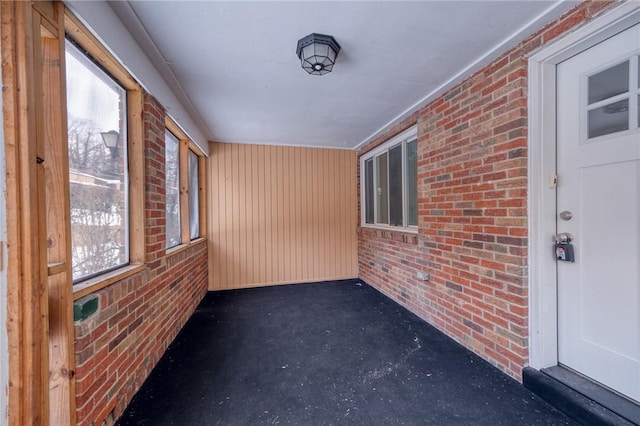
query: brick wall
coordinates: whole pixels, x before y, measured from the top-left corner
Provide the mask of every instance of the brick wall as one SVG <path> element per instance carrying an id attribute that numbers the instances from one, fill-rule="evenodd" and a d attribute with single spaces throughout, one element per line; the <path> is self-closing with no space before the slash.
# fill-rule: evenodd
<path id="1" fill-rule="evenodd" d="M 93 316 L 75 323 L 76 389 L 77 419 L 78 425 L 93 425 L 112 424 L 120 415 L 203 297 L 207 287 L 207 245 L 205 241 L 196 243 L 183 250 L 176 250 L 167 255 L 165 248 L 164 128 L 164 110 L 152 97 L 146 96 L 143 116 L 145 145 L 145 193 L 146 237 L 145 248 L 147 269 L 96 292 L 99 302 L 99 309 Z"/>
<path id="2" fill-rule="evenodd" d="M 359 257 L 360 277 L 514 378 L 521 380 L 521 369 L 528 363 L 527 196 L 527 54 L 599 13 L 612 3 L 586 1 L 533 35 L 410 117 L 395 125 L 360 151 L 362 155 L 414 124 L 418 125 L 418 171 L 419 235 L 359 228 Z M 418 270 L 431 273 L 431 281 L 420 281 L 415 277 Z"/>

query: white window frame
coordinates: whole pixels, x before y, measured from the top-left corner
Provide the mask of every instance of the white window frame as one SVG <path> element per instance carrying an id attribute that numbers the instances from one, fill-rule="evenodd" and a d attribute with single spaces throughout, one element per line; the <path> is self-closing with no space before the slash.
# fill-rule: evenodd
<path id="1" fill-rule="evenodd" d="M 589 143 L 602 140 L 609 137 L 635 133 L 640 131 L 640 121 L 638 118 L 638 99 L 640 96 L 640 85 L 638 79 L 638 68 L 640 65 L 640 50 L 636 50 L 631 53 L 620 58 L 618 60 L 586 72 L 581 76 L 580 103 L 580 139 L 581 143 Z M 628 90 L 620 94 L 589 104 L 588 99 L 588 92 L 589 88 L 588 83 L 589 78 L 603 71 L 628 61 L 629 74 Z M 628 100 L 628 111 L 627 122 L 628 128 L 625 130 L 621 130 L 590 138 L 588 129 L 589 121 L 588 115 L 590 111 L 606 105 L 611 105 L 622 100 Z"/>
<path id="2" fill-rule="evenodd" d="M 416 233 L 418 233 L 418 226 L 414 225 L 407 225 L 408 205 L 406 193 L 407 189 L 406 166 L 406 159 L 407 143 L 417 140 L 417 126 L 414 125 L 385 143 L 368 152 L 360 157 L 360 173 L 361 227 Z M 398 144 L 402 144 L 402 191 L 403 213 L 403 226 L 398 226 L 381 223 L 377 223 L 377 215 L 376 202 L 374 197 L 374 223 L 366 223 L 366 207 L 367 203 L 366 196 L 366 169 L 365 164 L 367 160 L 373 159 L 373 171 L 374 187 L 377 187 L 376 158 L 382 154 L 397 146 Z M 391 198 L 389 195 L 388 205 L 388 209 L 390 209 Z M 390 210 L 388 217 L 390 222 Z"/>

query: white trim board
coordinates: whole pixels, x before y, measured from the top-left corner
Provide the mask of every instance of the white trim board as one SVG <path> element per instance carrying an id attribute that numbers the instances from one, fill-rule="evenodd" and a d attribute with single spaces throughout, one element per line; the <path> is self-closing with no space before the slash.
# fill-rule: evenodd
<path id="1" fill-rule="evenodd" d="M 550 177 L 556 174 L 556 65 L 582 51 L 640 22 L 640 2 L 630 1 L 622 3 L 574 31 L 542 48 L 529 58 L 528 105 L 528 157 L 529 258 L 529 365 L 537 369 L 554 366 L 558 364 L 557 345 L 557 323 L 556 262 L 552 254 L 552 242 L 556 221 L 556 190 L 550 187 Z"/>

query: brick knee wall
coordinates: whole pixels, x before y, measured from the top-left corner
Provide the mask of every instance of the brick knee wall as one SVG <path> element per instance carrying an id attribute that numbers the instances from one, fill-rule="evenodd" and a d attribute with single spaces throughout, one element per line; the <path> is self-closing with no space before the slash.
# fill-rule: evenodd
<path id="1" fill-rule="evenodd" d="M 169 345 L 186 322 L 206 293 L 208 282 L 208 250 L 206 240 L 166 253 L 164 166 L 164 108 L 147 94 L 143 111 L 145 154 L 145 270 L 102 289 L 89 297 L 98 298 L 98 311 L 75 323 L 76 393 L 77 421 L 78 425 L 95 425 L 112 424 L 122 413 Z"/>
<path id="2" fill-rule="evenodd" d="M 360 156 L 414 124 L 418 126 L 418 235 L 392 231 L 382 231 L 363 227 L 359 229 L 359 277 L 383 292 L 514 378 L 521 380 L 521 369 L 528 364 L 528 288 L 527 265 L 528 228 L 527 207 L 527 54 L 588 20 L 613 3 L 608 1 L 586 1 L 519 44 L 408 118 L 398 123 L 359 152 Z M 415 276 L 420 271 L 431 273 L 430 281 L 421 281 Z"/>
<path id="3" fill-rule="evenodd" d="M 79 425 L 100 425 L 107 419 L 115 420 L 119 417 L 165 351 L 205 295 L 207 286 L 207 243 L 200 243 L 186 250 L 167 257 L 160 262 L 155 270 L 148 270 L 123 280 L 96 293 L 99 298 L 99 311 L 92 317 L 75 323 L 76 388 L 77 420 Z"/>

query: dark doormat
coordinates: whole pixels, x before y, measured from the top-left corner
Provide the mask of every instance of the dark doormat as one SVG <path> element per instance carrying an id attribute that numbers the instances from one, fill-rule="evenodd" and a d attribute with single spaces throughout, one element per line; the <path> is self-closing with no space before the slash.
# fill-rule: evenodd
<path id="1" fill-rule="evenodd" d="M 158 364 L 119 421 L 118 425 L 348 425 L 560 425 L 576 423 L 510 378 L 371 287 L 357 280 L 350 280 L 209 293 Z"/>

